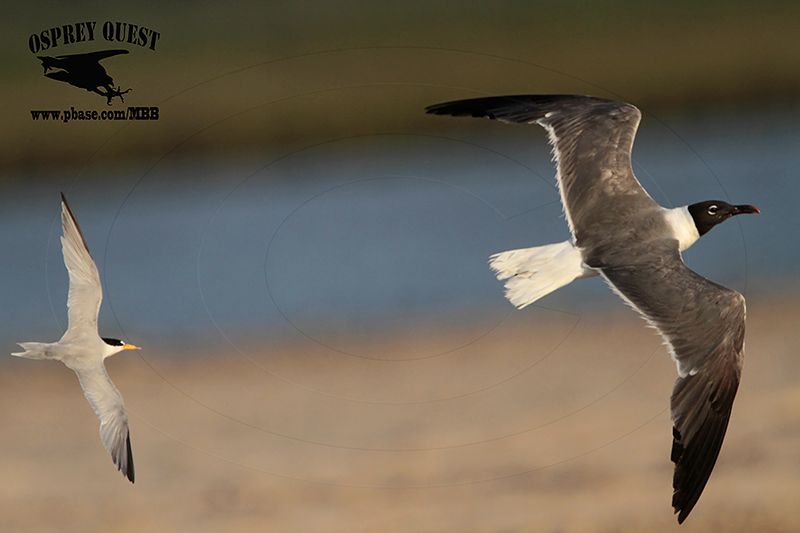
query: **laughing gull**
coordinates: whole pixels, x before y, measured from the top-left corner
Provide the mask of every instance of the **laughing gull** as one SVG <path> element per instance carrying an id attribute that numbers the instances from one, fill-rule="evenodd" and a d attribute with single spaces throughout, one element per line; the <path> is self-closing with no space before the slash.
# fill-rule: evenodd
<path id="1" fill-rule="evenodd" d="M 760 212 L 756 207 L 713 200 L 671 209 L 662 207 L 649 196 L 633 173 L 630 154 L 642 113 L 631 104 L 586 96 L 558 95 L 521 95 L 481 98 L 449 102 L 427 107 L 426 112 L 438 115 L 484 117 L 508 123 L 538 124 L 547 130 L 557 168 L 557 182 L 566 219 L 572 235 L 572 241 L 504 252 L 491 256 L 490 265 L 500 279 L 505 281 L 506 297 L 520 309 L 576 279 L 601 275 L 612 289 L 661 334 L 677 367 L 678 377 L 671 396 L 673 446 L 670 459 L 675 463 L 672 504 L 681 524 L 689 515 L 706 485 L 721 448 L 739 382 L 742 365 L 745 325 L 745 300 L 741 294 L 704 278 L 685 266 L 680 254 L 711 229 L 734 215 Z"/>

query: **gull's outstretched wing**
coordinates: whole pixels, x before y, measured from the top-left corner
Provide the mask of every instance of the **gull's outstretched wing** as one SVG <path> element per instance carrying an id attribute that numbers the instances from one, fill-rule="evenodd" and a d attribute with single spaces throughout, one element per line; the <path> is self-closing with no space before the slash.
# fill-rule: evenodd
<path id="1" fill-rule="evenodd" d="M 681 259 L 674 241 L 664 242 L 657 252 L 663 260 L 627 266 L 611 266 L 600 269 L 603 275 L 615 290 L 662 334 L 677 364 L 679 377 L 674 386 L 671 399 L 673 427 L 673 444 L 671 458 L 675 465 L 672 503 L 680 524 L 684 521 L 697 502 L 708 480 L 720 452 L 740 379 L 744 346 L 745 322 L 745 301 L 741 294 L 705 279 L 687 267 Z"/>
<path id="2" fill-rule="evenodd" d="M 127 414 L 121 395 L 109 377 L 101 361 L 96 367 L 89 369 L 84 368 L 75 370 L 86 398 L 100 421 L 100 436 L 103 444 L 110 454 L 115 465 L 133 484 L 134 480 L 134 468 Z"/>
<path id="3" fill-rule="evenodd" d="M 539 124 L 547 130 L 557 165 L 557 178 L 562 202 L 568 223 L 578 246 L 583 246 L 583 240 L 599 241 L 609 228 L 619 231 L 618 217 L 626 212 L 657 208 L 656 204 L 642 187 L 634 175 L 631 164 L 631 151 L 641 115 L 636 107 L 626 103 L 587 96 L 563 95 L 519 95 L 480 98 L 443 103 L 427 107 L 425 112 L 441 115 L 484 117 L 510 123 Z"/>
<path id="4" fill-rule="evenodd" d="M 98 270 L 90 254 L 85 240 L 71 209 L 62 192 L 62 212 L 61 216 L 63 232 L 61 239 L 64 262 L 69 274 L 68 315 L 68 328 L 61 340 L 66 340 L 98 335 L 97 330 L 97 321 L 102 298 L 102 289 Z"/>

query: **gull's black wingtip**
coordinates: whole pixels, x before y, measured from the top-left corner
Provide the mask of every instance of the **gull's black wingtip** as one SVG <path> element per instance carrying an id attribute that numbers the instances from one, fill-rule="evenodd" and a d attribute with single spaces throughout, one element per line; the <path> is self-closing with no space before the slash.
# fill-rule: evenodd
<path id="1" fill-rule="evenodd" d="M 451 101 L 432 105 L 425 108 L 426 113 L 430 114 L 463 117 L 486 118 L 511 123 L 532 123 L 546 117 L 550 112 L 563 113 L 589 112 L 596 111 L 607 112 L 616 108 L 636 108 L 629 104 L 587 95 L 563 94 L 519 94 L 515 95 L 490 96 Z"/>
<path id="2" fill-rule="evenodd" d="M 425 108 L 425 113 L 433 115 L 446 115 L 450 114 L 446 112 L 445 109 L 451 102 L 445 102 L 447 103 L 442 103 L 430 105 Z"/>
<path id="3" fill-rule="evenodd" d="M 681 433 L 674 425 L 672 429 L 673 443 L 670 460 L 676 465 L 675 475 L 673 481 L 673 495 L 672 502 L 673 512 L 678 515 L 676 519 L 680 525 L 686 520 L 694 505 L 679 488 L 680 486 L 678 482 L 680 476 L 678 468 L 685 450 L 683 445 Z"/>
<path id="4" fill-rule="evenodd" d="M 697 497 L 691 502 L 685 502 L 682 504 L 676 504 L 673 498 L 673 513 L 677 515 L 677 523 L 682 525 L 694 508 L 697 501 Z"/>
<path id="5" fill-rule="evenodd" d="M 431 105 L 425 108 L 426 114 L 445 116 L 450 116 L 482 118 L 495 118 L 487 108 L 491 104 L 496 104 L 500 101 L 506 101 L 508 97 L 486 97 L 480 98 L 450 101 Z"/>
<path id="6" fill-rule="evenodd" d="M 66 198 L 63 192 L 60 192 L 61 201 L 64 203 L 68 203 L 67 202 Z"/>

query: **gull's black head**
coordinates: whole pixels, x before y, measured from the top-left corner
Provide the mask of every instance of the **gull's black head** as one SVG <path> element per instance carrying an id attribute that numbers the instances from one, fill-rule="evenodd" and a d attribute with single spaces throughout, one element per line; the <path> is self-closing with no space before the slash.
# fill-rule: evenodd
<path id="1" fill-rule="evenodd" d="M 732 205 L 720 200 L 712 200 L 689 205 L 688 209 L 693 219 L 699 235 L 703 235 L 716 225 L 728 219 L 733 216 L 741 214 L 757 214 L 761 212 L 757 207 L 750 205 Z"/>

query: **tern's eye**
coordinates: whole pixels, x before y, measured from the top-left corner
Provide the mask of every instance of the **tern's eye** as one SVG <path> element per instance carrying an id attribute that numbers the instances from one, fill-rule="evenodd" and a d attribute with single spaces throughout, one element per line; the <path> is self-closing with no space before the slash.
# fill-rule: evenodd
<path id="1" fill-rule="evenodd" d="M 716 205 L 710 205 L 707 210 L 708 214 L 712 216 L 716 215 L 718 210 L 718 206 Z"/>

